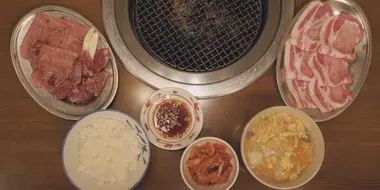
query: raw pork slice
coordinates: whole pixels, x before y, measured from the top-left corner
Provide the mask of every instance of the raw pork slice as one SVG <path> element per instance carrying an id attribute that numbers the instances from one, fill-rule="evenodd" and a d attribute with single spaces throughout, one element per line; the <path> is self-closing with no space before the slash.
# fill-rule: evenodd
<path id="1" fill-rule="evenodd" d="M 81 53 L 83 40 L 88 30 L 88 28 L 83 25 L 73 23 L 61 18 L 54 18 L 47 15 L 43 13 L 37 13 L 31 25 L 26 34 L 21 47 L 21 55 L 26 59 L 33 61 L 37 57 L 36 53 L 38 53 L 39 49 L 37 44 L 46 44 L 51 45 L 76 52 L 77 53 Z"/>
<path id="2" fill-rule="evenodd" d="M 349 71 L 349 61 L 354 60 L 356 55 L 354 51 L 355 46 L 359 43 L 365 31 L 361 23 L 353 17 L 344 13 L 334 16 L 331 5 L 317 1 L 312 1 L 305 9 L 292 29 L 290 36 L 285 45 L 284 56 L 284 67 L 281 71 L 281 80 L 283 80 L 289 92 L 293 97 L 295 106 L 300 109 L 311 108 L 317 108 L 323 113 L 335 110 L 344 107 L 352 98 L 347 86 L 353 83 L 353 79 Z"/>
<path id="3" fill-rule="evenodd" d="M 332 18 L 325 22 L 322 28 L 320 35 L 321 41 L 326 48 L 326 50 L 321 51 L 321 53 L 341 58 L 340 54 L 345 55 L 347 59 L 352 60 L 355 58 L 354 49 L 359 42 L 363 36 L 365 31 L 362 25 L 356 19 L 349 15 L 342 13 Z"/>
<path id="4" fill-rule="evenodd" d="M 329 4 L 325 4 L 318 1 L 312 1 L 302 14 L 299 19 L 295 24 L 291 32 L 291 37 L 289 41 L 291 44 L 303 50 L 311 52 L 315 52 L 319 50 L 320 46 L 320 32 L 322 27 L 326 20 L 333 16 L 331 7 Z"/>
<path id="5" fill-rule="evenodd" d="M 319 110 L 323 113 L 325 113 L 333 110 L 331 106 L 325 102 L 324 98 L 321 93 L 320 91 L 320 87 L 319 87 L 316 79 L 314 78 L 309 84 L 308 90 L 309 88 L 311 98 L 313 102 Z"/>
<path id="6" fill-rule="evenodd" d="M 349 72 L 348 68 L 348 64 L 345 60 L 325 55 L 317 53 L 313 53 L 308 63 L 317 80 L 318 84 L 322 86 L 329 86 L 334 87 L 344 85 L 350 85 L 352 82 L 352 77 Z"/>
<path id="7" fill-rule="evenodd" d="M 338 109 L 345 106 L 352 98 L 351 93 L 352 92 L 348 91 L 347 86 L 343 85 L 339 85 L 341 86 L 333 87 L 321 87 L 322 96 L 324 96 L 326 102 L 334 109 Z"/>
<path id="8" fill-rule="evenodd" d="M 286 84 L 290 93 L 291 93 L 295 101 L 297 109 L 312 108 L 317 108 L 311 98 L 309 88 L 308 90 L 309 84 L 309 82 L 305 81 L 295 80 L 287 79 L 286 82 Z"/>
<path id="9" fill-rule="evenodd" d="M 298 20 L 294 25 L 291 32 L 291 37 L 295 39 L 298 39 L 299 35 L 301 34 L 311 26 L 314 20 L 314 16 L 319 7 L 323 6 L 323 3 L 319 1 L 312 1 L 305 9 L 304 11 L 300 16 Z"/>
<path id="10" fill-rule="evenodd" d="M 306 36 L 315 41 L 319 41 L 320 39 L 320 32 L 323 25 L 325 21 L 329 18 L 333 16 L 333 14 L 331 6 L 328 4 L 324 4 L 321 6 L 319 6 L 312 19 L 312 25 L 304 31 L 302 32 L 307 35 Z"/>
<path id="11" fill-rule="evenodd" d="M 317 81 L 318 80 L 314 79 L 309 83 L 309 89 L 311 98 L 313 102 L 318 108 L 322 113 L 324 113 L 340 108 L 344 106 L 352 99 L 349 92 L 346 87 L 347 86 L 343 85 L 336 87 L 322 86 L 318 85 Z"/>
<path id="12" fill-rule="evenodd" d="M 286 43 L 285 47 L 284 56 L 285 79 L 292 79 L 306 81 L 310 81 L 313 77 L 314 75 L 311 69 L 308 64 L 309 59 L 311 53 L 303 51 L 300 49 L 296 47 L 291 45 L 290 43 Z"/>
<path id="13" fill-rule="evenodd" d="M 312 52 L 316 52 L 351 61 L 355 59 L 354 48 L 363 36 L 364 34 L 364 28 L 356 19 L 349 15 L 342 13 L 336 16 L 333 16 L 331 6 L 328 4 L 317 1 L 309 4 L 309 5 L 296 23 L 291 32 L 291 36 L 289 40 L 289 43 L 305 51 Z"/>

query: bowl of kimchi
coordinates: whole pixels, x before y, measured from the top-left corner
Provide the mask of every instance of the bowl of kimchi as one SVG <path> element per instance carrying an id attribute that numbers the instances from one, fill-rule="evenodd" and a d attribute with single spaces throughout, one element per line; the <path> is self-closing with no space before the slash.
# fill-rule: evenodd
<path id="1" fill-rule="evenodd" d="M 213 137 L 204 137 L 195 141 L 187 147 L 182 155 L 180 165 L 180 169 L 183 180 L 190 189 L 203 190 L 230 189 L 234 184 L 238 176 L 239 168 L 238 158 L 233 148 L 228 143 L 221 139 Z"/>

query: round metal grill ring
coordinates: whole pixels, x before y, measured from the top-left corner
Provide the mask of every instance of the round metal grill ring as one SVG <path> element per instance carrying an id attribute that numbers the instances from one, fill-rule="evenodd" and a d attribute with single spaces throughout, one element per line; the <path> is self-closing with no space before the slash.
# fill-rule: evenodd
<path id="1" fill-rule="evenodd" d="M 257 40 L 255 44 L 248 53 L 233 64 L 224 68 L 209 72 L 202 72 L 200 73 L 180 71 L 164 64 L 151 56 L 142 46 L 140 42 L 137 38 L 132 28 L 133 24 L 131 21 L 133 16 L 129 5 L 133 0 L 102 0 L 102 15 L 104 28 L 114 50 L 127 70 L 138 79 L 155 89 L 159 89 L 167 87 L 177 87 L 185 89 L 194 95 L 199 98 L 211 98 L 226 95 L 237 91 L 251 84 L 261 77 L 272 65 L 277 56 L 278 46 L 282 39 L 283 33 L 292 19 L 294 11 L 294 0 L 277 0 L 279 1 L 266 0 L 267 6 L 267 14 L 266 23 L 260 36 Z"/>
<path id="2" fill-rule="evenodd" d="M 134 31 L 144 48 L 154 57 L 163 63 L 180 70 L 191 72 L 208 72 L 223 68 L 232 64 L 247 52 L 253 46 L 263 27 L 266 18 L 266 5 L 260 0 L 238 0 L 234 1 L 226 0 L 209 0 L 205 1 L 187 0 L 135 0 L 132 4 Z"/>
<path id="3" fill-rule="evenodd" d="M 282 19 L 282 5 L 286 1 L 266 1 L 262 0 L 266 9 L 265 23 L 262 27 L 262 31 L 256 40 L 256 42 L 252 47 L 248 49 L 246 54 L 242 56 L 232 64 L 226 67 L 206 72 L 188 72 L 174 68 L 158 59 L 146 49 L 135 31 L 134 26 L 136 26 L 135 20 L 134 7 L 136 0 L 111 0 L 115 2 L 115 18 L 117 29 L 125 45 L 136 59 L 149 70 L 171 81 L 185 84 L 198 85 L 202 85 L 222 82 L 233 78 L 244 72 L 258 62 L 267 52 L 278 32 L 279 26 Z M 225 51 L 232 51 L 235 49 L 228 49 Z"/>

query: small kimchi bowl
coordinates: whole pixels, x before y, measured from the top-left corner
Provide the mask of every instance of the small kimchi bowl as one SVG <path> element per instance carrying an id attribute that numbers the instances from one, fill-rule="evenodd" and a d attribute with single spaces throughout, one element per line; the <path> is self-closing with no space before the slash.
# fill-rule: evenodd
<path id="1" fill-rule="evenodd" d="M 266 186 L 275 189 L 293 189 L 302 186 L 311 180 L 318 172 L 322 164 L 324 158 L 325 148 L 323 136 L 318 126 L 310 116 L 299 110 L 291 107 L 281 106 L 276 106 L 263 110 L 252 118 L 245 127 L 241 139 L 241 144 L 240 146 L 243 162 L 246 168 L 253 177 Z M 268 162 L 273 165 L 272 172 L 273 176 L 275 176 L 274 171 L 277 171 L 276 165 L 278 161 L 282 167 L 282 160 L 273 161 L 269 159 L 269 156 L 265 156 L 266 153 L 258 152 L 255 151 L 249 152 L 247 147 L 246 149 L 246 138 L 253 138 L 254 135 L 260 135 L 252 132 L 254 121 L 257 125 L 259 119 L 274 113 L 285 113 L 295 117 L 297 122 L 302 120 L 303 125 L 307 132 L 307 139 L 298 145 L 293 145 L 293 151 L 288 151 L 288 157 L 291 153 L 294 159 L 299 156 L 296 151 L 297 147 L 302 147 L 303 143 L 308 143 L 312 142 L 314 146 L 311 156 L 307 160 L 307 166 L 302 166 L 304 167 L 301 172 L 296 175 L 296 177 L 290 180 L 292 177 L 288 174 L 289 177 L 283 180 L 277 180 L 264 175 L 260 173 L 260 164 L 264 164 Z M 287 165 L 285 164 L 290 170 L 283 169 L 279 171 L 288 171 L 289 174 L 291 169 L 295 169 L 297 162 L 293 163 L 289 161 Z M 275 126 L 270 123 L 271 122 L 260 125 L 269 128 Z M 252 152 L 260 154 L 262 156 L 255 156 L 253 160 Z M 283 126 L 291 125 L 284 122 Z M 248 154 L 251 154 L 251 160 L 249 160 Z M 274 133 L 264 134 L 270 136 Z M 277 120 L 275 125 L 281 121 Z M 251 165 L 256 162 L 255 167 Z M 262 160 L 257 163 L 256 160 Z M 255 146 L 259 148 L 263 146 Z M 276 138 L 274 135 L 272 139 Z M 275 155 L 279 153 L 274 153 Z M 260 159 L 256 158 L 261 157 Z"/>
<path id="2" fill-rule="evenodd" d="M 230 189 L 234 184 L 238 176 L 239 170 L 239 165 L 238 158 L 234 150 L 228 143 L 221 139 L 213 137 L 205 137 L 199 139 L 195 141 L 187 147 L 182 155 L 180 165 L 180 169 L 182 177 L 186 185 L 192 190 L 209 190 Z M 205 167 L 196 167 L 200 164 L 204 164 L 205 160 L 209 159 L 213 159 L 213 164 L 210 164 L 210 167 L 207 167 L 208 175 L 212 175 L 216 176 L 215 181 L 210 185 L 204 185 L 210 181 L 203 180 L 205 176 L 199 176 L 195 177 L 200 180 L 198 181 L 194 180 L 193 173 L 192 171 L 199 169 L 201 170 Z M 200 150 L 205 150 L 201 154 Z M 219 155 L 227 155 L 225 156 L 217 156 Z"/>

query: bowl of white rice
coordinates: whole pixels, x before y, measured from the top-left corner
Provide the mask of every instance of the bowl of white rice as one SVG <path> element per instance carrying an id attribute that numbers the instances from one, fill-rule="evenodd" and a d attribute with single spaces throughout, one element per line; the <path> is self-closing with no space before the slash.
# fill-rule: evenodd
<path id="1" fill-rule="evenodd" d="M 75 123 L 67 133 L 63 142 L 62 153 L 62 164 L 66 175 L 69 180 L 76 188 L 84 190 L 97 190 L 110 189 L 114 190 L 123 189 L 132 189 L 141 181 L 147 170 L 150 160 L 150 147 L 147 135 L 136 120 L 125 114 L 115 110 L 101 110 L 88 115 L 82 118 Z"/>

